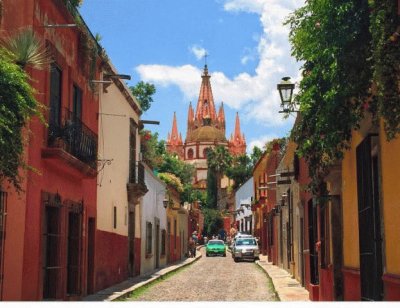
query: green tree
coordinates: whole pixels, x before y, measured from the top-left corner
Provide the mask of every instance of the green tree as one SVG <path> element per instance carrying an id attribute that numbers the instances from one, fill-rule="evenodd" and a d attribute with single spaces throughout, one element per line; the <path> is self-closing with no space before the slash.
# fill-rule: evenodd
<path id="1" fill-rule="evenodd" d="M 156 89 L 154 85 L 149 83 L 146 83 L 142 81 L 140 81 L 134 86 L 129 87 L 132 93 L 137 99 L 141 107 L 141 108 L 144 112 L 148 110 L 151 106 L 151 104 L 153 100 L 152 96 L 156 93 Z"/>
<path id="2" fill-rule="evenodd" d="M 158 139 L 158 133 L 153 134 L 148 130 L 140 130 L 141 142 L 141 146 L 142 160 L 152 169 L 158 169 L 161 164 L 162 164 L 163 160 L 162 156 L 161 156 L 159 151 L 161 150 Z"/>
<path id="3" fill-rule="evenodd" d="M 371 65 L 371 35 L 369 30 L 371 13 L 368 1 L 336 0 L 307 1 L 304 6 L 298 9 L 288 17 L 287 23 L 290 27 L 290 41 L 292 45 L 292 55 L 299 61 L 303 61 L 303 76 L 299 86 L 299 92 L 294 101 L 301 113 L 301 117 L 292 130 L 292 136 L 298 147 L 298 153 L 307 160 L 312 181 L 311 190 L 317 194 L 324 193 L 320 188 L 327 171 L 335 162 L 343 158 L 343 150 L 348 147 L 352 130 L 357 129 L 363 114 L 364 105 L 368 98 L 372 78 Z"/>
<path id="4" fill-rule="evenodd" d="M 25 166 L 23 156 L 24 140 L 22 134 L 22 129 L 32 116 L 37 115 L 43 120 L 40 110 L 41 106 L 34 96 L 34 92 L 29 83 L 29 78 L 23 69 L 19 65 L 15 64 L 15 57 L 4 49 L 0 47 L 0 183 L 5 180 L 12 184 L 17 190 L 21 190 L 21 178 L 19 174 L 19 166 Z"/>
<path id="5" fill-rule="evenodd" d="M 232 157 L 228 150 L 223 146 L 218 146 L 213 149 L 208 150 L 207 155 L 207 164 L 208 168 L 207 177 L 207 196 L 208 200 L 207 204 L 211 207 L 217 206 L 218 199 L 220 188 L 221 180 L 225 174 L 232 162 Z M 214 201 L 214 196 L 215 198 L 216 201 Z"/>
<path id="6" fill-rule="evenodd" d="M 218 182 L 216 172 L 212 169 L 209 168 L 207 174 L 207 196 L 206 203 L 205 207 L 210 208 L 216 209 L 217 207 L 218 187 Z"/>
<path id="7" fill-rule="evenodd" d="M 259 160 L 263 153 L 262 149 L 256 146 L 254 146 L 250 155 L 251 162 L 253 167 L 254 167 L 258 160 Z"/>
<path id="8" fill-rule="evenodd" d="M 230 179 L 234 180 L 233 189 L 236 189 L 246 182 L 251 176 L 252 174 L 252 169 L 253 167 L 252 160 L 247 154 L 243 154 L 235 157 L 233 159 L 232 165 L 227 168 L 226 174 Z"/>
<path id="9" fill-rule="evenodd" d="M 204 229 L 208 237 L 210 237 L 213 235 L 217 235 L 219 231 L 223 226 L 223 219 L 220 211 L 219 211 L 215 209 L 205 209 L 203 210 L 204 218 Z"/>

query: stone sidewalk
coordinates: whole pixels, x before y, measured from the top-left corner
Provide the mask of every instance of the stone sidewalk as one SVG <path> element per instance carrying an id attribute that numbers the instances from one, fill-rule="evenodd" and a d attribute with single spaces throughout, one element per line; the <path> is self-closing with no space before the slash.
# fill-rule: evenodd
<path id="1" fill-rule="evenodd" d="M 167 274 L 175 271 L 192 263 L 196 261 L 203 256 L 201 254 L 198 250 L 195 258 L 188 258 L 171 265 L 162 268 L 146 274 L 146 275 L 130 278 L 118 284 L 112 286 L 106 289 L 99 291 L 98 293 L 92 294 L 82 299 L 84 301 L 111 301 L 126 297 L 133 291 L 143 286 L 148 284 L 161 278 Z"/>
<path id="2" fill-rule="evenodd" d="M 274 265 L 270 262 L 268 262 L 268 257 L 260 254 L 260 260 L 256 262 L 267 274 L 271 279 L 273 283 L 275 289 L 281 301 L 309 301 L 309 293 L 297 280 L 293 279 L 289 273 L 285 270 L 279 267 Z"/>

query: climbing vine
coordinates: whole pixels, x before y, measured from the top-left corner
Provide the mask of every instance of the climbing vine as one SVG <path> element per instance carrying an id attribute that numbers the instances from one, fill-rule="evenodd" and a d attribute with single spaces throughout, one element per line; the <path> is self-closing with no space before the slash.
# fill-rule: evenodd
<path id="1" fill-rule="evenodd" d="M 372 105 L 372 110 L 377 112 L 375 115 L 384 119 L 384 127 L 388 140 L 395 138 L 400 132 L 400 91 L 399 87 L 400 69 L 400 20 L 398 13 L 397 1 L 381 0 L 371 2 L 371 25 L 370 30 L 372 34 L 374 69 L 374 80 L 377 88 Z"/>
<path id="2" fill-rule="evenodd" d="M 23 154 L 24 144 L 23 129 L 25 125 L 31 117 L 37 115 L 43 122 L 43 117 L 40 112 L 42 105 L 34 98 L 34 91 L 29 83 L 29 77 L 21 67 L 14 63 L 13 56 L 8 52 L 0 47 L 0 158 L 0 182 L 7 181 L 15 187 L 19 192 L 21 189 L 21 183 L 22 179 L 19 172 L 19 167 L 29 167 L 24 163 Z"/>
<path id="3" fill-rule="evenodd" d="M 303 61 L 303 78 L 300 84 L 300 91 L 293 103 L 300 105 L 300 118 L 292 132 L 292 137 L 298 145 L 298 153 L 307 159 L 312 180 L 311 188 L 315 194 L 324 194 L 323 180 L 330 166 L 342 159 L 344 150 L 348 148 L 352 130 L 359 128 L 360 121 L 367 110 L 373 114 L 376 124 L 382 119 L 388 141 L 394 138 L 400 133 L 400 21 L 398 13 L 398 2 L 391 0 L 371 1 L 337 0 L 309 0 L 305 6 L 295 11 L 286 21 L 291 27 L 290 38 L 292 46 L 292 53 L 298 61 Z"/>
<path id="4" fill-rule="evenodd" d="M 291 135 L 298 146 L 298 153 L 306 159 L 309 165 L 312 192 L 318 195 L 324 194 L 323 180 L 330 166 L 343 157 L 343 150 L 348 147 L 352 129 L 357 129 L 363 114 L 364 104 L 368 97 L 372 78 L 370 46 L 371 38 L 369 30 L 369 7 L 367 1 L 337 0 L 311 0 L 306 2 L 305 6 L 297 10 L 285 22 L 291 26 L 290 39 L 292 46 L 292 55 L 298 60 L 304 62 L 303 69 L 303 77 L 294 104 L 298 104 L 301 112 L 301 118 L 295 126 Z"/>

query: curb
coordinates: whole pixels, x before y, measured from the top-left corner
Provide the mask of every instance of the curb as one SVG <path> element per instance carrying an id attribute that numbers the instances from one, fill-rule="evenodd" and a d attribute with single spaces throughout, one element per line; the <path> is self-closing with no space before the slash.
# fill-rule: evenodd
<path id="1" fill-rule="evenodd" d="M 277 299 L 277 301 L 281 301 L 281 299 L 275 287 L 275 286 L 274 282 L 272 278 L 268 273 L 267 269 L 265 268 L 261 265 L 259 260 L 255 261 L 255 263 L 261 268 L 271 281 L 272 287 L 273 287 L 273 291 Z"/>
<path id="2" fill-rule="evenodd" d="M 300 282 L 293 278 L 290 273 L 283 269 L 277 266 L 270 264 L 266 261 L 262 260 L 258 260 L 256 263 L 267 275 L 271 280 L 275 293 L 278 299 L 283 302 L 289 301 L 306 302 L 310 301 L 309 298 L 309 292 L 305 288 L 301 286 Z"/>
<path id="3" fill-rule="evenodd" d="M 188 258 L 183 261 L 179 264 L 166 267 L 155 273 L 151 275 L 151 278 L 145 281 L 137 283 L 132 286 L 128 288 L 118 292 L 113 292 L 115 293 L 103 301 L 114 301 L 122 299 L 129 297 L 131 293 L 149 284 L 159 280 L 163 278 L 166 274 L 172 273 L 193 263 L 200 259 L 202 255 L 199 250 L 200 246 L 197 248 L 198 252 L 195 258 Z"/>

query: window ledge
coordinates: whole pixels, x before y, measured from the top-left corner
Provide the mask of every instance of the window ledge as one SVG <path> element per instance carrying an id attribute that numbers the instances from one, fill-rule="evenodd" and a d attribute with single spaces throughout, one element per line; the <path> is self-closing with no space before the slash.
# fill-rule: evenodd
<path id="1" fill-rule="evenodd" d="M 153 257 L 153 255 L 151 252 L 150 254 L 146 254 L 145 257 L 147 259 L 149 259 Z"/>

